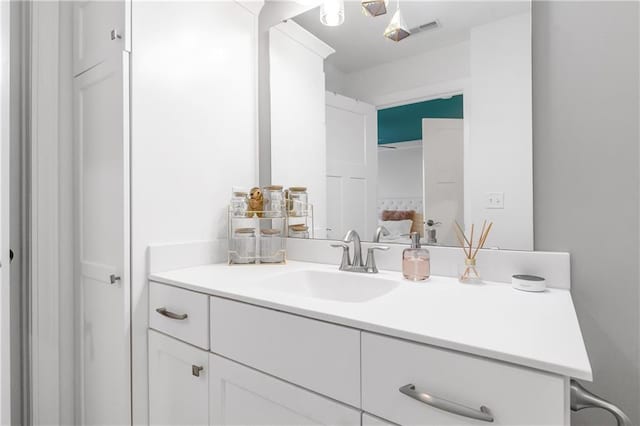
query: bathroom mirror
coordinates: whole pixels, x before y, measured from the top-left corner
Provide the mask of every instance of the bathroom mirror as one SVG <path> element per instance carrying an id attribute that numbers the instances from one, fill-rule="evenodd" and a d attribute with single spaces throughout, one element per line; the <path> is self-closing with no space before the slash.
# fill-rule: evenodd
<path id="1" fill-rule="evenodd" d="M 321 4 L 269 28 L 270 141 L 270 159 L 261 158 L 261 167 L 270 170 L 270 184 L 306 187 L 314 207 L 314 238 L 341 239 L 347 230 L 356 229 L 363 240 L 390 243 L 409 243 L 408 233 L 420 232 L 423 244 L 458 245 L 453 227 L 455 220 L 468 230 L 473 222 L 478 227 L 486 220 L 494 223 L 486 247 L 505 249 L 533 250 L 531 27 L 531 4 L 525 1 L 471 2 L 433 1 L 380 1 L 388 13 L 374 16 L 364 13 L 361 1 L 341 2 L 332 0 L 324 2 L 335 23 L 344 17 L 342 25 L 328 26 L 321 23 Z M 390 235 L 374 234 L 381 224 Z M 396 42 L 404 32 L 410 35 Z M 301 2 L 293 2 L 299 10 Z"/>

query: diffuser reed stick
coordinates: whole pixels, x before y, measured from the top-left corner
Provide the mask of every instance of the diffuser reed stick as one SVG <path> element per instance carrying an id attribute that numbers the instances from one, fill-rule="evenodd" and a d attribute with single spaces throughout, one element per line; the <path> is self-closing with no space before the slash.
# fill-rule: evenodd
<path id="1" fill-rule="evenodd" d="M 465 268 L 459 278 L 461 282 L 480 282 L 480 277 L 476 267 L 476 257 L 480 249 L 483 248 L 493 225 L 493 221 L 487 225 L 487 221 L 485 220 L 480 231 L 480 235 L 477 237 L 477 241 L 474 248 L 474 241 L 475 225 L 471 223 L 471 228 L 469 237 L 468 239 L 463 229 L 457 221 L 455 221 L 455 225 L 456 237 L 465 255 Z"/>

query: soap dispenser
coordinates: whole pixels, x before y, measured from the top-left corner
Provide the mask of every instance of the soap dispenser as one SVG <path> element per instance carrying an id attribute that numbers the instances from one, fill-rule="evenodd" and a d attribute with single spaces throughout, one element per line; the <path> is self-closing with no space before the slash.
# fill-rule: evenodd
<path id="1" fill-rule="evenodd" d="M 404 278 L 413 281 L 422 281 L 427 280 L 430 276 L 430 252 L 425 248 L 421 248 L 420 241 L 420 235 L 417 231 L 410 234 L 411 242 L 411 248 L 403 249 L 402 270 Z"/>

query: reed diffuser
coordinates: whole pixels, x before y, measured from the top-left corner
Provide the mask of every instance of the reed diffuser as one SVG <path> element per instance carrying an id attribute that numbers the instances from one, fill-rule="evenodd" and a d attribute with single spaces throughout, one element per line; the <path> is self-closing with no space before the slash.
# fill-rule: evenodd
<path id="1" fill-rule="evenodd" d="M 472 223 L 469 238 L 456 220 L 455 224 L 456 236 L 461 247 L 465 255 L 465 260 L 464 265 L 459 272 L 459 281 L 463 283 L 478 283 L 482 281 L 478 270 L 476 259 L 479 250 L 483 248 L 493 224 L 493 221 L 487 226 L 486 219 L 483 223 L 481 231 L 479 236 L 475 242 L 475 249 L 474 246 L 474 235 L 475 227 Z"/>

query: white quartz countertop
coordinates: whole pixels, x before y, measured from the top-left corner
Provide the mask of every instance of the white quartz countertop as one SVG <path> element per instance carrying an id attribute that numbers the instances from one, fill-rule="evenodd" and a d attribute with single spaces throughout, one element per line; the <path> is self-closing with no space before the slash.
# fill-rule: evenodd
<path id="1" fill-rule="evenodd" d="M 397 280 L 399 285 L 388 293 L 368 301 L 359 303 L 343 302 L 314 298 L 277 291 L 261 284 L 262 280 L 295 270 L 311 270 L 336 271 L 338 266 L 299 262 L 290 262 L 285 265 L 239 265 L 215 264 L 152 274 L 150 280 L 216 296 L 222 297 L 373 332 L 508 362 L 580 379 L 592 380 L 592 372 L 570 293 L 566 290 L 550 289 L 541 293 L 521 292 L 501 283 L 461 284 L 455 278 L 433 277 L 427 282 L 415 283 L 404 280 L 399 272 L 381 271 L 375 278 Z"/>

